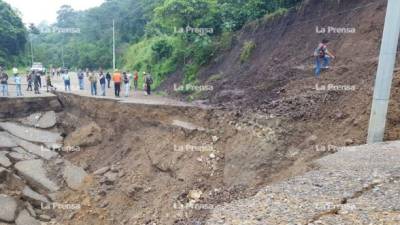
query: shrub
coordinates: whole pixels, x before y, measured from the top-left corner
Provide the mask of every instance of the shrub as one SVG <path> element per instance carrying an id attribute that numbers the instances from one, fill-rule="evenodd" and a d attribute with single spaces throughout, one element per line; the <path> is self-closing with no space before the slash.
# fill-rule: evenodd
<path id="1" fill-rule="evenodd" d="M 252 53 L 256 46 L 254 42 L 252 41 L 246 41 L 244 44 L 244 45 L 241 52 L 240 59 L 241 63 L 243 63 L 247 61 L 250 57 Z"/>

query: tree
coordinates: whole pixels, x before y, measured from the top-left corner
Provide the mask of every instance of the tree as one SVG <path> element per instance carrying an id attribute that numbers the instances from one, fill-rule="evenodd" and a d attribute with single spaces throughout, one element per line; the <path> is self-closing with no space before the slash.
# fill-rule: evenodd
<path id="1" fill-rule="evenodd" d="M 0 0 L 0 64 L 13 64 L 23 60 L 21 56 L 25 49 L 27 31 L 23 24 L 21 19 L 16 12 L 12 9 L 10 5 Z"/>

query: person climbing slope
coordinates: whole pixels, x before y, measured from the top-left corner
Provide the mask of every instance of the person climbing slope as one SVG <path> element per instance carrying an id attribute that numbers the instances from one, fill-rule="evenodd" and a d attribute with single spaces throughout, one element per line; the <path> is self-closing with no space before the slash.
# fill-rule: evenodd
<path id="1" fill-rule="evenodd" d="M 318 78 L 320 76 L 321 70 L 322 69 L 329 69 L 330 59 L 335 59 L 335 57 L 328 49 L 327 45 L 329 42 L 329 40 L 327 39 L 323 39 L 314 52 L 315 62 L 316 63 L 315 68 L 315 74 Z M 321 67 L 321 63 L 322 61 L 322 65 Z"/>

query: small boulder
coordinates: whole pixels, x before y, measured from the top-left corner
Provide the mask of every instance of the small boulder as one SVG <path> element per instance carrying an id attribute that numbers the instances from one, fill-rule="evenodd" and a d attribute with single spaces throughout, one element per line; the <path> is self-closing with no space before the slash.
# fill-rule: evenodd
<path id="1" fill-rule="evenodd" d="M 34 205 L 36 206 L 40 206 L 43 203 L 49 203 L 49 200 L 44 196 L 32 190 L 30 187 L 26 186 L 23 190 L 22 193 L 23 197 L 29 201 Z"/>
<path id="2" fill-rule="evenodd" d="M 17 208 L 17 203 L 15 199 L 6 195 L 0 195 L 0 221 L 10 222 L 14 222 L 16 214 Z"/>
<path id="3" fill-rule="evenodd" d="M 11 166 L 12 164 L 8 157 L 6 156 L 8 153 L 9 152 L 1 151 L 0 152 L 0 166 L 5 167 L 7 168 Z"/>
<path id="4" fill-rule="evenodd" d="M 102 175 L 109 171 L 110 169 L 110 167 L 104 167 L 102 168 L 101 168 L 97 170 L 92 174 L 96 175 Z"/>
<path id="5" fill-rule="evenodd" d="M 47 128 L 51 128 L 55 126 L 56 124 L 56 113 L 53 111 L 49 111 L 45 113 L 44 113 L 39 120 L 37 124 L 37 127 L 47 129 Z"/>
<path id="6" fill-rule="evenodd" d="M 81 127 L 77 129 L 66 137 L 64 141 L 64 145 L 67 146 L 75 146 L 84 147 L 96 145 L 97 143 L 101 142 L 102 139 L 101 128 L 94 122 L 87 125 Z"/>
<path id="7" fill-rule="evenodd" d="M 63 176 L 69 188 L 70 187 L 72 189 L 77 190 L 83 185 L 84 181 L 88 174 L 85 172 L 83 168 L 76 166 L 71 163 L 67 161 L 65 161 L 66 167 L 65 165 Z"/>
<path id="8" fill-rule="evenodd" d="M 59 186 L 48 178 L 47 175 L 46 171 L 43 166 L 43 161 L 41 160 L 28 160 L 26 161 L 22 161 L 15 164 L 15 168 L 20 175 L 26 179 L 29 184 L 33 187 L 37 187 L 37 188 L 52 192 L 59 190 Z"/>
<path id="9" fill-rule="evenodd" d="M 31 216 L 27 210 L 22 210 L 19 214 L 16 220 L 15 221 L 16 225 L 41 225 L 41 223 L 37 220 Z"/>

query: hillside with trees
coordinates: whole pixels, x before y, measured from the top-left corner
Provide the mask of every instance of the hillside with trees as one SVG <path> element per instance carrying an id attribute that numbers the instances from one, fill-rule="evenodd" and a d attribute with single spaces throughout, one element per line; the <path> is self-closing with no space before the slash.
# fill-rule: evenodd
<path id="1" fill-rule="evenodd" d="M 275 0 L 271 1 L 259 0 L 243 1 L 227 0 L 108 0 L 100 6 L 83 11 L 77 11 L 67 5 L 63 6 L 58 12 L 57 22 L 53 24 L 40 24 L 36 27 L 31 27 L 31 32 L 33 39 L 35 58 L 49 66 L 61 66 L 63 62 L 67 67 L 96 69 L 101 68 L 112 69 L 112 20 L 115 19 L 116 39 L 117 67 L 130 70 L 149 71 L 154 75 L 157 86 L 171 74 L 177 71 L 183 71 L 185 84 L 196 82 L 198 70 L 220 52 L 230 47 L 230 43 L 235 31 L 239 30 L 244 24 L 267 15 L 285 12 L 286 8 L 296 5 L 301 0 Z M 79 28 L 81 32 L 71 34 L 52 32 L 39 32 L 44 30 L 51 31 L 56 27 Z"/>
<path id="2" fill-rule="evenodd" d="M 25 27 L 21 20 L 21 19 L 17 12 L 12 9 L 10 5 L 0 0 L 0 65 L 19 64 L 24 64 L 24 53 L 27 41 L 26 36 L 27 35 Z"/>

